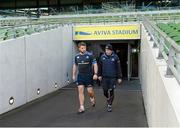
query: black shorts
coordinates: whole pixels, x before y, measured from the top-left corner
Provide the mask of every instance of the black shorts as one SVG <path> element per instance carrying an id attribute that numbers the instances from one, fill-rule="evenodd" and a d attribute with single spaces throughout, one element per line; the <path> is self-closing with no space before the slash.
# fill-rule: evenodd
<path id="1" fill-rule="evenodd" d="M 117 78 L 102 78 L 102 86 L 104 90 L 113 89 L 115 88 L 117 82 Z"/>
<path id="2" fill-rule="evenodd" d="M 93 86 L 93 75 L 89 74 L 78 74 L 77 79 L 77 83 L 75 84 L 80 85 L 84 85 L 85 87 L 89 87 Z"/>

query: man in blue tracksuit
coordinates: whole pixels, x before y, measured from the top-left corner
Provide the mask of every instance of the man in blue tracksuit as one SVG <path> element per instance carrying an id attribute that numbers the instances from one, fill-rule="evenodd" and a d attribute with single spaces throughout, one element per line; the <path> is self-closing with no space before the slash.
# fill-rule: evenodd
<path id="1" fill-rule="evenodd" d="M 120 62 L 119 58 L 113 51 L 112 45 L 111 44 L 107 44 L 105 48 L 105 52 L 100 58 L 98 69 L 99 80 L 102 82 L 103 92 L 104 90 L 104 95 L 107 99 L 107 111 L 110 112 L 112 111 L 112 105 L 114 97 L 114 91 L 116 83 L 117 81 L 119 85 L 122 81 L 122 75 Z"/>

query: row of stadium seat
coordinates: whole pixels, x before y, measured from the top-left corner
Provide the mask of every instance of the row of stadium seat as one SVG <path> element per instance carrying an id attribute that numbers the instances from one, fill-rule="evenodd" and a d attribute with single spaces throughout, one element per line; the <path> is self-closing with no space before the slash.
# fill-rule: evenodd
<path id="1" fill-rule="evenodd" d="M 180 44 L 180 23 L 166 23 L 168 24 L 162 23 L 158 23 L 157 26 L 163 31 L 171 38 L 176 42 L 179 44 Z"/>
<path id="2" fill-rule="evenodd" d="M 16 29 L 12 28 L 4 29 L 0 29 L 0 41 L 3 40 L 12 39 L 18 37 L 24 36 L 25 35 L 29 35 L 36 32 L 45 31 L 52 29 L 53 27 L 35 26 L 31 26 L 33 27 L 26 28 L 20 27 L 22 28 L 14 28 Z"/>
<path id="3" fill-rule="evenodd" d="M 9 28 L 11 29 L 6 29 L 0 30 L 0 40 L 5 40 L 17 37 L 24 36 L 26 34 L 30 34 L 35 32 L 34 29 L 34 28 L 25 29 L 23 28 L 19 28 L 15 29 Z"/>

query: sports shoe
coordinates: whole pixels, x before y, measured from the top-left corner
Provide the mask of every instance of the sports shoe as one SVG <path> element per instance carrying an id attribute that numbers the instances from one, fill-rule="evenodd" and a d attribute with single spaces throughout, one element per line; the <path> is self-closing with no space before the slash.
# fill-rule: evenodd
<path id="1" fill-rule="evenodd" d="M 81 114 L 85 112 L 85 110 L 81 108 L 79 108 L 78 113 L 79 114 Z"/>
<path id="2" fill-rule="evenodd" d="M 108 112 L 112 112 L 112 106 L 108 104 L 107 109 Z"/>
<path id="3" fill-rule="evenodd" d="M 93 107 L 95 107 L 95 98 L 93 97 L 94 98 L 90 98 L 92 108 Z"/>

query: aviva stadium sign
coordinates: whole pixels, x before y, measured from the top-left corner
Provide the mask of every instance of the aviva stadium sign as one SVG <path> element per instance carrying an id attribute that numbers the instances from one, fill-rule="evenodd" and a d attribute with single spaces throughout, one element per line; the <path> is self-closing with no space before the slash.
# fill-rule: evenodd
<path id="1" fill-rule="evenodd" d="M 114 26 L 115 25 L 111 26 L 74 26 L 73 29 L 73 40 L 112 40 L 131 39 L 140 39 L 140 25 L 118 25 Z"/>

